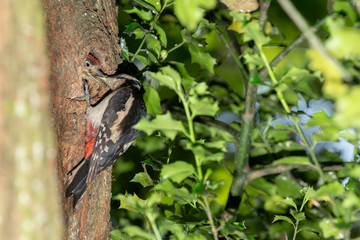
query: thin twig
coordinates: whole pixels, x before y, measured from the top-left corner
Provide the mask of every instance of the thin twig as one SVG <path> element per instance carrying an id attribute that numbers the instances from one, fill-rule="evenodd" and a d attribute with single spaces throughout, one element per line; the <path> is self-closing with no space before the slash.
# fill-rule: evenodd
<path id="1" fill-rule="evenodd" d="M 275 66 L 280 62 L 293 50 L 301 43 L 305 40 L 305 36 L 304 33 L 302 33 L 288 45 L 273 59 L 270 63 L 271 66 Z M 329 17 L 333 17 L 337 16 L 337 13 L 331 13 L 322 19 L 317 22 L 311 29 L 314 33 L 318 31 L 325 23 L 327 18 Z M 262 75 L 260 76 L 266 77 L 267 73 L 267 72 L 265 69 L 258 75 Z M 266 72 L 265 75 L 263 72 L 262 74 L 263 71 Z"/>
<path id="2" fill-rule="evenodd" d="M 213 232 L 213 236 L 214 240 L 218 240 L 218 231 L 215 225 L 212 215 L 209 203 L 206 195 L 203 196 L 204 202 L 200 201 L 202 200 L 198 200 L 199 204 L 202 206 L 208 217 L 212 232 Z"/>
<path id="3" fill-rule="evenodd" d="M 294 6 L 291 2 L 290 0 L 278 0 L 278 2 L 282 8 L 288 15 L 304 35 L 305 37 L 308 41 L 311 46 L 318 51 L 321 55 L 327 59 L 335 66 L 339 69 L 342 75 L 345 79 L 347 79 L 351 76 L 349 74 L 343 66 L 334 58 L 329 54 L 323 45 L 320 40 L 314 33 L 308 25 L 306 21 L 303 17 Z"/>
<path id="4" fill-rule="evenodd" d="M 276 166 L 264 167 L 260 169 L 255 169 L 253 170 L 249 173 L 245 182 L 245 185 L 247 185 L 252 181 L 255 179 L 270 175 L 277 174 L 294 170 L 301 172 L 314 171 L 318 170 L 314 167 L 310 166 L 289 165 L 278 165 Z M 345 169 L 345 167 L 341 165 L 335 165 L 333 166 L 327 166 L 323 167 L 323 171 L 327 172 L 330 171 L 339 171 L 343 169 Z"/>

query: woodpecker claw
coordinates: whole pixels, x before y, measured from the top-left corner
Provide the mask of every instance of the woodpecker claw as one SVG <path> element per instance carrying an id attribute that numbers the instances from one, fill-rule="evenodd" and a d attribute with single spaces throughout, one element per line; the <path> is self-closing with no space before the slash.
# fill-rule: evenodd
<path id="1" fill-rule="evenodd" d="M 83 96 L 72 98 L 70 99 L 77 101 L 86 101 L 89 106 L 90 104 L 90 96 L 89 87 L 87 81 L 84 81 L 85 95 Z"/>

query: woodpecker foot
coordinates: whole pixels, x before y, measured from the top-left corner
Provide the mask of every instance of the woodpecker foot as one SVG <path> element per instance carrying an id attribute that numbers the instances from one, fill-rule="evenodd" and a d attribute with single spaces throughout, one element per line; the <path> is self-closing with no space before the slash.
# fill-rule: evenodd
<path id="1" fill-rule="evenodd" d="M 87 81 L 84 81 L 84 83 L 85 95 L 83 96 L 72 98 L 72 100 L 81 101 L 86 101 L 89 106 L 90 104 L 90 96 L 89 87 Z"/>

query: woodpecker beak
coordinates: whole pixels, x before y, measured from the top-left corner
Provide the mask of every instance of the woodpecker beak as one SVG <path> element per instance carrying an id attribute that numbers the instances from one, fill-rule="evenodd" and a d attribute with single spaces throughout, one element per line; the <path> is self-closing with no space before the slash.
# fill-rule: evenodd
<path id="1" fill-rule="evenodd" d="M 105 83 L 105 76 L 102 72 L 97 69 L 91 68 L 93 69 L 84 69 L 84 73 L 85 77 L 87 80 L 91 80 L 95 81 L 99 83 Z"/>

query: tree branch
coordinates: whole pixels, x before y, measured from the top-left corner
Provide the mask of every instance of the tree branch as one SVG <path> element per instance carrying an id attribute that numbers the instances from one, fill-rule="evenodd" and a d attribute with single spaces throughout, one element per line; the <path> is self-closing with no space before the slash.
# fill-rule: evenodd
<path id="1" fill-rule="evenodd" d="M 257 85 L 251 84 L 250 79 L 255 75 L 255 71 L 252 71 L 248 80 L 245 103 L 245 107 L 244 111 L 242 115 L 242 125 L 239 138 L 237 140 L 235 146 L 236 150 L 234 160 L 234 174 L 231 188 L 231 192 L 233 196 L 239 196 L 244 188 L 244 184 L 248 174 L 249 168 L 248 162 L 249 154 L 251 132 L 252 132 L 254 117 L 256 111 L 255 106 L 257 95 Z M 270 0 L 266 1 L 262 0 L 260 3 L 260 20 L 261 28 L 262 30 L 266 22 L 267 16 L 267 12 L 270 5 Z"/>

